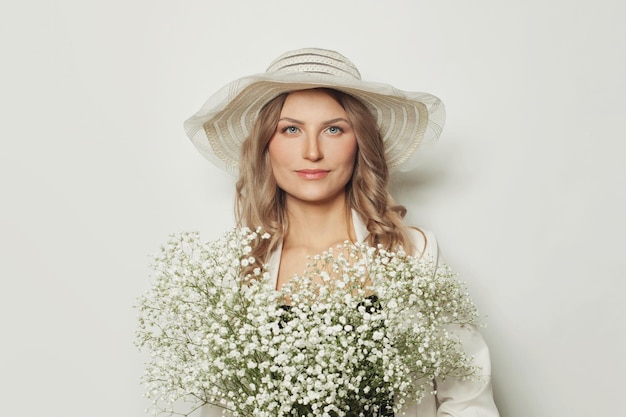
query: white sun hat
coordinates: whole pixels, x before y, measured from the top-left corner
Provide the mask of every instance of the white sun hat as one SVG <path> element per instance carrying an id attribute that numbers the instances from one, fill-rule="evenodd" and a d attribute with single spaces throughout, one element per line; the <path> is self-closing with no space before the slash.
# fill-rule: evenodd
<path id="1" fill-rule="evenodd" d="M 211 96 L 198 112 L 184 122 L 186 133 L 203 156 L 220 168 L 237 175 L 241 144 L 250 133 L 261 108 L 272 99 L 285 92 L 323 87 L 342 91 L 360 100 L 375 116 L 385 147 L 385 154 L 388 166 L 392 170 L 397 169 L 404 170 L 415 168 L 406 162 L 411 160 L 420 144 L 437 139 L 441 132 L 445 119 L 445 108 L 440 99 L 428 93 L 402 91 L 386 84 L 363 81 L 356 66 L 342 55 L 334 51 L 315 48 L 288 51 L 272 62 L 266 72 L 241 78 L 230 83 Z"/>

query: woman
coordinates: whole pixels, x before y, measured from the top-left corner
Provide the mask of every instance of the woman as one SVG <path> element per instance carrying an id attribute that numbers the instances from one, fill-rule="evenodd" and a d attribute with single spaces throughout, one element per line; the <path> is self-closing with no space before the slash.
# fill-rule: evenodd
<path id="1" fill-rule="evenodd" d="M 395 204 L 387 190 L 390 169 L 410 166 L 417 146 L 425 140 L 438 138 L 444 119 L 444 109 L 439 99 L 426 93 L 404 93 L 386 85 L 362 81 L 354 64 L 336 52 L 313 48 L 287 52 L 274 61 L 265 73 L 240 79 L 227 86 L 211 98 L 196 115 L 185 122 L 187 133 L 203 155 L 229 172 L 239 172 L 236 199 L 236 214 L 239 225 L 260 226 L 273 236 L 253 254 L 267 262 L 276 289 L 280 289 L 295 274 L 301 273 L 305 268 L 307 256 L 317 254 L 347 240 L 383 246 L 394 251 L 401 247 L 420 255 L 427 254 L 438 260 L 437 244 L 433 234 L 404 226 L 402 219 L 406 210 Z M 461 339 L 465 350 L 482 368 L 483 376 L 481 381 L 437 380 L 437 393 L 424 398 L 420 404 L 410 403 L 405 410 L 411 416 L 499 416 L 492 397 L 488 348 L 476 329 L 454 329 Z M 206 409 L 207 415 L 222 411 Z"/>

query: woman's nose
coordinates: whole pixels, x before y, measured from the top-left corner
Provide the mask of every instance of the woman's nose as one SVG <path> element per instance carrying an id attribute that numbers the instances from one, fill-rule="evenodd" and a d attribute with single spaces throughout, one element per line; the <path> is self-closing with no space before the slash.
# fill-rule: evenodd
<path id="1" fill-rule="evenodd" d="M 322 151 L 320 147 L 320 139 L 315 135 L 311 134 L 305 139 L 305 143 L 303 151 L 303 156 L 304 158 L 312 161 L 316 161 L 323 158 Z"/>

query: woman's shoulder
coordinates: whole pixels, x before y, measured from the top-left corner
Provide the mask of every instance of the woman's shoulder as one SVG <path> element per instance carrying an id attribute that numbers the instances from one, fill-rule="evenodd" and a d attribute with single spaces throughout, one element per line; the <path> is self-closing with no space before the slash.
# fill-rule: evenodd
<path id="1" fill-rule="evenodd" d="M 430 257 L 437 262 L 439 255 L 439 249 L 437 239 L 434 233 L 430 230 L 419 227 L 411 226 L 407 226 L 409 236 L 413 245 L 415 256 L 425 256 Z"/>

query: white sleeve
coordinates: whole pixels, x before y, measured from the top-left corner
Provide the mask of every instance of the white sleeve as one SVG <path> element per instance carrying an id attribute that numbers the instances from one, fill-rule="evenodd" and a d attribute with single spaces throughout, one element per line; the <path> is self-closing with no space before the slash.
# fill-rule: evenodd
<path id="1" fill-rule="evenodd" d="M 499 413 L 494 402 L 491 381 L 491 369 L 489 351 L 487 346 L 479 331 L 474 327 L 459 327 L 449 329 L 459 336 L 465 351 L 469 356 L 473 356 L 476 364 L 481 367 L 480 378 L 472 380 L 461 380 L 449 377 L 444 380 L 436 379 L 437 389 L 436 395 L 439 405 L 437 412 L 438 417 L 450 416 L 457 417 L 498 417 Z"/>
<path id="2" fill-rule="evenodd" d="M 467 355 L 474 358 L 475 364 L 481 367 L 479 379 L 462 381 L 458 379 L 449 377 L 444 380 L 438 378 L 435 380 L 437 389 L 435 404 L 437 417 L 500 417 L 494 401 L 491 382 L 491 362 L 488 348 L 482 336 L 475 326 L 452 326 L 449 330 L 458 336 Z M 426 231 L 411 230 L 411 235 L 418 255 L 424 252 L 425 256 L 430 256 L 439 265 L 443 264 L 436 238 L 433 233 Z"/>
<path id="3" fill-rule="evenodd" d="M 214 405 L 208 404 L 203 406 L 202 406 L 200 410 L 200 416 L 198 417 L 226 417 L 230 415 L 230 413 L 224 413 L 224 409 Z"/>

